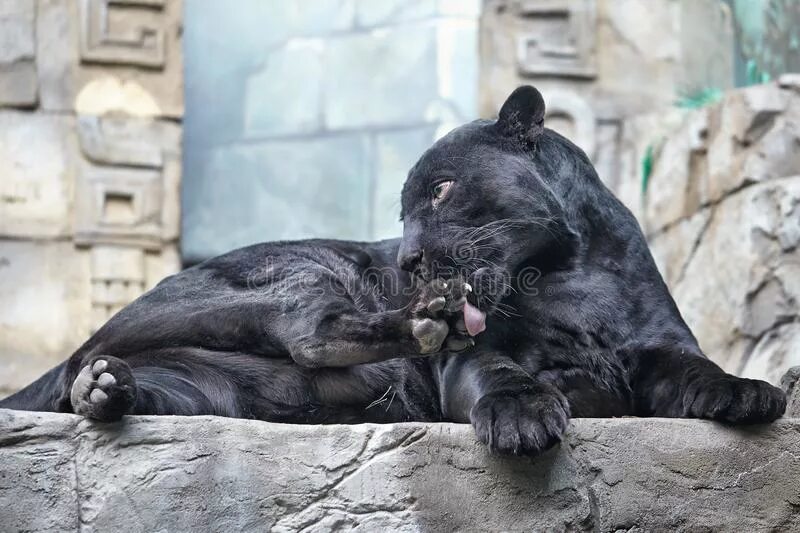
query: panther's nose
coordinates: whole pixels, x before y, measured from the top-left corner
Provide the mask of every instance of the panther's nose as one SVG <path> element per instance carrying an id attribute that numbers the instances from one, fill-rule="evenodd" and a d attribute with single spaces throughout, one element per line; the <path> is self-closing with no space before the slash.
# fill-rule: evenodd
<path id="1" fill-rule="evenodd" d="M 398 265 L 404 270 L 410 272 L 414 272 L 422 260 L 423 254 L 423 249 L 414 249 L 412 250 L 401 250 L 398 256 Z"/>

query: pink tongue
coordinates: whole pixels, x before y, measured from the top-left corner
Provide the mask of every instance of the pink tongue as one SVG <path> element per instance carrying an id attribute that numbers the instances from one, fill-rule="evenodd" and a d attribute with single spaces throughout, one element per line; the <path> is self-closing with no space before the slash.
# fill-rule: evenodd
<path id="1" fill-rule="evenodd" d="M 486 329 L 485 319 L 486 321 L 486 314 L 468 302 L 466 302 L 463 309 L 465 325 L 470 336 L 474 337 Z"/>

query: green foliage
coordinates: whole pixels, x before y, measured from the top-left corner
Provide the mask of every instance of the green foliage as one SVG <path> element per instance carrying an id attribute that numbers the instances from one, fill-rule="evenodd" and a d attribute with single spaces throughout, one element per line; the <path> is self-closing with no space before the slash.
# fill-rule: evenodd
<path id="1" fill-rule="evenodd" d="M 746 64 L 746 81 L 747 85 L 755 85 L 769 82 L 771 78 L 770 73 L 761 71 L 754 59 L 749 59 Z"/>
<path id="2" fill-rule="evenodd" d="M 723 91 L 718 88 L 705 88 L 700 90 L 682 95 L 676 100 L 675 105 L 680 108 L 693 109 L 701 108 L 718 102 L 723 97 Z"/>
<path id="3" fill-rule="evenodd" d="M 654 149 L 652 144 L 649 144 L 646 149 L 641 164 L 641 172 L 642 176 L 641 187 L 641 192 L 643 196 L 646 192 L 647 188 L 651 174 L 652 174 L 654 158 Z"/>

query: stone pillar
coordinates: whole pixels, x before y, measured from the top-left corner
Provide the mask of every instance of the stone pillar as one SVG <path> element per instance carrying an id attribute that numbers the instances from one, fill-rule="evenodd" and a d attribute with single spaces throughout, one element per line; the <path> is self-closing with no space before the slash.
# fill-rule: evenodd
<path id="1" fill-rule="evenodd" d="M 703 90 L 729 88 L 733 82 L 733 39 L 731 18 L 725 5 L 717 0 L 486 0 L 481 18 L 480 53 L 480 104 L 482 116 L 493 117 L 511 90 L 520 84 L 533 84 L 542 91 L 548 108 L 547 125 L 569 137 L 592 158 L 602 179 L 613 186 L 618 174 L 620 121 L 625 117 L 652 110 Z"/>
<path id="2" fill-rule="evenodd" d="M 176 245 L 179 234 L 179 186 L 181 171 L 181 122 L 183 114 L 180 0 L 0 0 L 0 33 L 3 37 L 0 55 L 0 302 L 0 396 L 19 388 L 66 357 L 115 312 L 165 276 L 181 267 Z"/>

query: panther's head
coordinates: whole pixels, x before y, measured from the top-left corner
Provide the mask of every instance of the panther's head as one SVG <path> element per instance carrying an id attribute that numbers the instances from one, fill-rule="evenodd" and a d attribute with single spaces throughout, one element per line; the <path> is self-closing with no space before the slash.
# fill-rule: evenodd
<path id="1" fill-rule="evenodd" d="M 464 311 L 469 333 L 481 331 L 487 314 L 511 312 L 502 301 L 512 292 L 518 291 L 521 277 L 531 277 L 569 256 L 573 245 L 574 235 L 565 221 L 564 210 L 552 187 L 552 174 L 558 173 L 559 163 L 540 149 L 548 137 L 559 137 L 543 126 L 545 107 L 541 94 L 534 87 L 524 86 L 515 90 L 503 105 L 496 121 L 478 120 L 455 129 L 435 143 L 412 168 L 403 187 L 401 217 L 404 224 L 403 238 L 398 253 L 398 265 L 425 280 L 433 278 L 460 278 L 467 281 L 473 288 Z"/>

